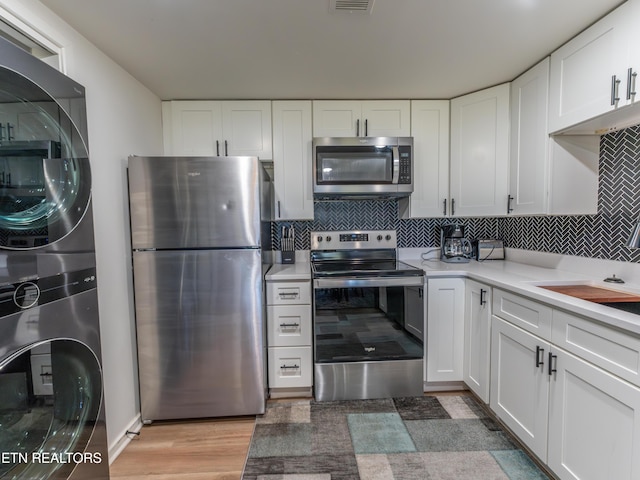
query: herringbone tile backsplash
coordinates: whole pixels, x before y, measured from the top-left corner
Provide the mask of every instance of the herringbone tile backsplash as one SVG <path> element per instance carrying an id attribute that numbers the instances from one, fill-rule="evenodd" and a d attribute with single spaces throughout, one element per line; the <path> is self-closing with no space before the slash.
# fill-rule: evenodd
<path id="1" fill-rule="evenodd" d="M 600 151 L 598 213 L 594 215 L 564 216 L 516 216 L 489 218 L 454 218 L 399 219 L 397 201 L 345 201 L 315 202 L 314 221 L 272 222 L 272 236 L 274 248 L 279 249 L 279 233 L 282 225 L 294 225 L 296 230 L 296 249 L 309 250 L 309 232 L 316 231 L 359 229 L 394 229 L 398 231 L 399 247 L 404 248 L 422 248 L 437 247 L 440 242 L 440 226 L 454 221 L 465 225 L 467 237 L 502 238 L 507 247 L 613 260 L 640 262 L 640 250 L 629 249 L 625 244 L 640 210 L 640 125 L 606 135 L 601 138 Z"/>

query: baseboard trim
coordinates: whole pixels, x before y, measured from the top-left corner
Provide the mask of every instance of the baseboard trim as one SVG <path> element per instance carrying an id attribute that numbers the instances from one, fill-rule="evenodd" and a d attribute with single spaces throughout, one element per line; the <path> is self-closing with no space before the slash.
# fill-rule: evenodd
<path id="1" fill-rule="evenodd" d="M 131 422 L 129 427 L 122 430 L 113 444 L 109 446 L 109 464 L 111 465 L 127 446 L 132 439 L 134 435 L 140 431 L 142 427 L 141 415 L 139 413 Z"/>

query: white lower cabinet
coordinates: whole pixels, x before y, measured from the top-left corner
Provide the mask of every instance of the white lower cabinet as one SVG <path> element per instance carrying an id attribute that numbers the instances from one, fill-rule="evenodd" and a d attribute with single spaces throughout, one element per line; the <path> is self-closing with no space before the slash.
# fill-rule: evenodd
<path id="1" fill-rule="evenodd" d="M 495 289 L 491 337 L 491 377 L 490 408 L 560 480 L 640 479 L 640 389 L 638 385 L 640 338 L 636 336 L 525 298 L 512 302 L 519 297 Z M 546 325 L 550 313 L 552 331 L 537 328 L 540 324 Z M 498 296 L 511 301 L 502 303 L 503 310 L 496 308 Z M 527 329 L 546 333 L 538 336 Z M 498 316 L 511 316 L 509 321 Z M 519 322 L 520 326 L 514 325 L 511 321 Z"/>
<path id="2" fill-rule="evenodd" d="M 490 409 L 545 463 L 547 458 L 547 436 L 548 412 L 549 377 L 545 369 L 546 355 L 549 351 L 549 343 L 493 315 L 492 322 L 491 370 L 491 390 Z"/>
<path id="3" fill-rule="evenodd" d="M 551 382 L 549 413 L 548 467 L 561 479 L 599 480 L 604 479 L 630 480 L 640 478 L 640 401 L 640 390 L 612 375 L 570 354 L 558 349 L 552 349 L 554 373 Z"/>
<path id="4" fill-rule="evenodd" d="M 464 339 L 464 290 L 465 286 L 463 278 L 439 278 L 427 280 L 427 328 L 425 382 L 443 382 L 462 381 L 463 376 L 462 371 Z"/>
<path id="5" fill-rule="evenodd" d="M 475 281 L 467 279 L 465 287 L 464 343 L 463 374 L 463 380 L 470 389 L 485 403 L 489 403 L 490 383 L 490 353 L 491 311 L 491 287 Z"/>
<path id="6" fill-rule="evenodd" d="M 288 389 L 286 394 L 291 394 L 292 390 L 296 390 L 296 394 L 310 393 L 313 381 L 312 330 L 311 287 L 310 280 L 302 281 L 267 281 L 267 344 L 268 378 L 269 388 L 272 395 L 277 394 L 279 389 Z"/>

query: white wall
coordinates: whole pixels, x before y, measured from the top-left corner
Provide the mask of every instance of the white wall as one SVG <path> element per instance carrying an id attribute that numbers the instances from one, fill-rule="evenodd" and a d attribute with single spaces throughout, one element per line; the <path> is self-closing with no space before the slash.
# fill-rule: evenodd
<path id="1" fill-rule="evenodd" d="M 139 420 L 139 406 L 131 273 L 131 260 L 128 224 L 128 203 L 126 185 L 126 159 L 129 154 L 162 155 L 161 100 L 147 89 L 49 10 L 36 0 L 0 0 L 0 14 L 7 18 L 15 17 L 62 47 L 65 73 L 86 87 L 90 158 L 92 170 L 99 301 L 102 341 L 108 440 L 111 454 L 116 452 L 125 439 L 124 432 Z"/>

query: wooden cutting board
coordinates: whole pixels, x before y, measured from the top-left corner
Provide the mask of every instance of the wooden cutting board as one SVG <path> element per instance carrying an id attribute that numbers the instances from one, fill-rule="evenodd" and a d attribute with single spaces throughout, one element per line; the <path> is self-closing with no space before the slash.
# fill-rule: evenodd
<path id="1" fill-rule="evenodd" d="M 540 287 L 556 292 L 597 303 L 637 302 L 640 302 L 640 296 L 638 295 L 615 291 L 604 288 L 585 285 L 551 285 Z"/>

